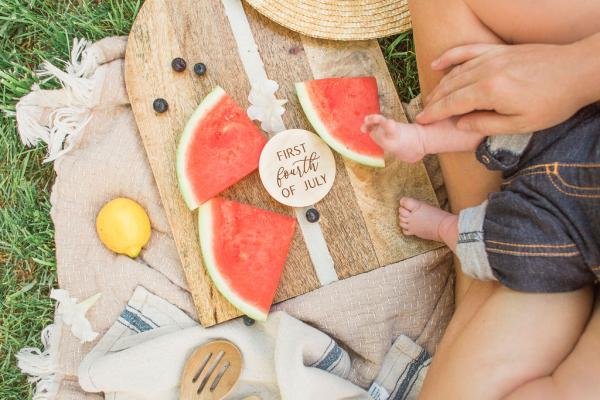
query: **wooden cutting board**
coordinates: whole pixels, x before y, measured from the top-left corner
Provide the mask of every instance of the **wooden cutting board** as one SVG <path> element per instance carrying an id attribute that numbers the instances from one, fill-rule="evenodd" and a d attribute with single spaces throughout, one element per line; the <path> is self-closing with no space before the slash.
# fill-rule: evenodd
<path id="1" fill-rule="evenodd" d="M 130 35 L 125 64 L 125 79 L 133 110 L 170 224 L 200 321 L 205 326 L 210 326 L 240 315 L 215 289 L 203 266 L 197 235 L 196 213 L 188 210 L 178 190 L 175 168 L 176 148 L 180 134 L 188 118 L 199 103 L 216 85 L 220 85 L 244 108 L 248 107 L 249 82 L 243 68 L 229 23 L 220 0 L 147 0 L 139 13 Z M 343 279 L 423 253 L 440 245 L 402 235 L 397 224 L 398 199 L 406 194 L 436 204 L 435 195 L 422 163 L 410 165 L 388 159 L 384 170 L 364 167 L 336 155 L 337 175 L 333 189 L 316 207 L 321 213 L 320 224 L 339 278 Z M 372 75 L 377 78 L 383 113 L 399 120 L 406 119 L 377 41 L 335 42 L 308 38 L 276 25 L 244 3 L 244 8 L 268 76 L 281 85 L 276 97 L 288 99 L 284 117 L 285 127 L 312 130 L 302 111 L 294 90 L 294 82 L 327 77 Z M 320 286 L 299 229 L 291 248 L 276 297 L 277 302 L 314 290 Z M 260 183 L 258 173 L 253 173 L 222 195 L 228 198 L 293 216 L 293 210 L 272 200 Z M 156 114 L 151 105 L 156 98 L 166 98 L 170 107 L 168 113 Z M 188 69 L 182 74 L 171 70 L 171 60 L 180 56 L 188 62 Z M 191 67 L 199 61 L 207 65 L 207 74 L 198 78 Z"/>

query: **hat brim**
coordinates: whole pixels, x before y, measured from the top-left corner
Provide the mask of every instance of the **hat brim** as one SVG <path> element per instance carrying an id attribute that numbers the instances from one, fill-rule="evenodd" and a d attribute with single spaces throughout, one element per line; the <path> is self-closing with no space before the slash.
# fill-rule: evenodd
<path id="1" fill-rule="evenodd" d="M 335 40 L 365 40 L 386 37 L 406 31 L 411 28 L 410 17 L 407 0 L 245 0 L 260 13 L 275 22 L 289 29 L 311 37 Z"/>

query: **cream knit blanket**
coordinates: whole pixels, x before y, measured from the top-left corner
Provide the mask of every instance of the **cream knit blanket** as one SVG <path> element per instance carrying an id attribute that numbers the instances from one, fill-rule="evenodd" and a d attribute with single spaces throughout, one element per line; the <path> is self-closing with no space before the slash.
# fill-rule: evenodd
<path id="1" fill-rule="evenodd" d="M 137 130 L 126 93 L 123 78 L 123 62 L 126 38 L 108 38 L 91 45 L 81 41 L 75 48 L 66 72 L 47 64 L 44 69 L 63 82 L 64 89 L 51 91 L 35 90 L 21 100 L 17 107 L 19 130 L 24 142 L 32 144 L 39 140 L 49 143 L 49 157 L 55 160 L 56 179 L 51 197 L 55 233 L 59 285 L 81 300 L 100 292 L 104 294 L 88 314 L 94 330 L 102 336 L 116 321 L 137 287 L 141 286 L 194 317 L 194 310 L 169 227 Z M 450 268 L 451 258 L 446 249 L 438 249 L 399 263 L 332 284 L 273 307 L 310 324 L 333 338 L 350 352 L 352 363 L 348 378 L 358 386 L 368 388 L 395 340 L 403 333 L 432 353 L 453 311 L 453 276 Z M 133 198 L 148 211 L 152 224 L 152 236 L 149 244 L 136 260 L 109 252 L 97 239 L 94 223 L 96 214 L 105 202 L 119 196 Z M 77 373 L 81 360 L 96 343 L 81 344 L 58 319 L 44 337 L 49 346 L 43 371 L 45 388 L 64 399 L 98 398 L 98 394 L 85 394 L 78 383 Z"/>

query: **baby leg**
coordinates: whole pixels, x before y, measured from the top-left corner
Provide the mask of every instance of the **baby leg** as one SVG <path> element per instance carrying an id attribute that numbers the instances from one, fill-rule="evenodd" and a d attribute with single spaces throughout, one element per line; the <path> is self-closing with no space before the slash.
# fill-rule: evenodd
<path id="1" fill-rule="evenodd" d="M 477 132 L 461 130 L 456 127 L 456 119 L 448 119 L 427 125 L 402 123 L 386 118 L 381 115 L 372 115 L 365 118 L 361 131 L 370 134 L 374 141 L 380 145 L 383 149 L 393 154 L 402 161 L 411 163 L 419 161 L 427 154 L 435 154 L 453 152 L 474 151 L 486 135 Z"/>
<path id="2" fill-rule="evenodd" d="M 424 239 L 443 242 L 455 253 L 458 237 L 458 217 L 455 215 L 421 201 L 411 198 L 402 198 L 400 202 L 399 218 L 402 230 L 405 235 L 414 235 Z"/>

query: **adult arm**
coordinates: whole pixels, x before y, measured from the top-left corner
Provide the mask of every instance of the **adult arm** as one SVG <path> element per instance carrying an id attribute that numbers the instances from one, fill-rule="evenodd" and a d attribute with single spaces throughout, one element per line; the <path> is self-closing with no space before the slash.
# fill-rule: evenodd
<path id="1" fill-rule="evenodd" d="M 488 134 L 526 133 L 553 126 L 567 119 L 584 106 L 600 100 L 600 32 L 575 43 L 564 45 L 535 44 L 509 45 L 478 44 L 462 46 L 451 49 L 431 63 L 434 70 L 452 68 L 428 97 L 425 109 L 417 117 L 417 123 L 428 124 L 453 116 L 460 116 L 457 124 L 460 129 L 479 131 Z"/>

